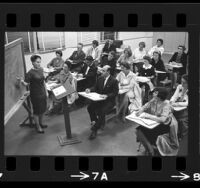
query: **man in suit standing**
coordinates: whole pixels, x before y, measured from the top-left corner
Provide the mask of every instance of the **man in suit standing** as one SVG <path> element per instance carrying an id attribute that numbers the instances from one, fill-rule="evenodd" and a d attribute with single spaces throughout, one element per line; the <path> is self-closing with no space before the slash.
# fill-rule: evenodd
<path id="1" fill-rule="evenodd" d="M 111 67 L 109 65 L 105 65 L 102 70 L 102 76 L 98 78 L 96 85 L 92 88 L 88 89 L 86 89 L 86 93 L 95 92 L 101 95 L 101 97 L 105 100 L 92 102 L 87 109 L 89 113 L 91 121 L 92 128 L 91 129 L 92 132 L 89 138 L 91 140 L 96 138 L 97 134 L 97 132 L 100 128 L 105 126 L 105 116 L 115 105 L 115 99 L 119 91 L 118 85 L 118 81 L 113 77 L 110 75 L 110 71 Z"/>
<path id="2" fill-rule="evenodd" d="M 77 48 L 77 50 L 73 52 L 73 53 L 66 61 L 67 64 L 71 71 L 71 72 L 75 71 L 73 72 L 79 72 L 83 63 L 85 58 L 85 54 L 82 49 L 83 48 L 83 44 L 82 43 L 78 43 Z"/>

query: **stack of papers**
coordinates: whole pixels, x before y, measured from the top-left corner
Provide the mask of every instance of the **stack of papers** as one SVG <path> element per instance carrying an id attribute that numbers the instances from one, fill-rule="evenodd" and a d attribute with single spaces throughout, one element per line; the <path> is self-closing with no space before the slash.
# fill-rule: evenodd
<path id="1" fill-rule="evenodd" d="M 133 112 L 133 113 L 127 116 L 126 115 L 126 119 L 131 120 L 129 121 L 133 121 L 140 125 L 150 129 L 152 129 L 159 125 L 160 124 L 155 121 L 148 119 L 141 118 L 140 116 L 142 116 L 142 113 L 138 118 L 135 114 L 135 112 Z"/>
<path id="2" fill-rule="evenodd" d="M 101 101 L 106 99 L 100 97 L 100 94 L 93 92 L 87 94 L 86 92 L 78 92 L 78 94 L 84 97 L 94 101 Z"/>

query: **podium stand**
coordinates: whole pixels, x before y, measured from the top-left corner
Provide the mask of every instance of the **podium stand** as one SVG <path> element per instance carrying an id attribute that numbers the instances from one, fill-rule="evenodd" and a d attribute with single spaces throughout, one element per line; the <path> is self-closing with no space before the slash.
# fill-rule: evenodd
<path id="1" fill-rule="evenodd" d="M 71 129 L 70 121 L 69 112 L 69 105 L 67 99 L 67 97 L 63 97 L 62 99 L 63 109 L 64 117 L 65 127 L 66 135 L 60 136 L 58 136 L 58 138 L 60 146 L 61 146 L 69 145 L 78 143 L 82 142 L 75 137 L 76 136 L 72 136 Z"/>

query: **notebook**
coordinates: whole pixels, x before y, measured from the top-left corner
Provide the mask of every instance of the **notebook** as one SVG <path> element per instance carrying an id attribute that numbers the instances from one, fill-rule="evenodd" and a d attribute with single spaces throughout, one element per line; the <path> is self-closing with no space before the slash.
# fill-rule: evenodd
<path id="1" fill-rule="evenodd" d="M 100 94 L 93 92 L 87 94 L 86 92 L 78 92 L 78 94 L 84 97 L 94 101 L 101 101 L 106 99 L 100 97 Z"/>
<path id="2" fill-rule="evenodd" d="M 160 124 L 155 121 L 148 119 L 141 118 L 140 115 L 138 118 L 135 114 L 135 112 L 133 112 L 133 113 L 127 116 L 126 115 L 126 119 L 131 120 L 129 121 L 133 121 L 140 125 L 150 129 L 152 129 L 159 125 Z"/>

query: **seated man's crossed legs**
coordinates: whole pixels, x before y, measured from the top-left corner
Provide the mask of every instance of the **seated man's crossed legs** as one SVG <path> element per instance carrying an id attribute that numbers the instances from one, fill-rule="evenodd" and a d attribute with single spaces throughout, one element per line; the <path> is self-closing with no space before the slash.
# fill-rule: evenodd
<path id="1" fill-rule="evenodd" d="M 97 135 L 97 131 L 102 128 L 104 128 L 105 124 L 105 120 L 106 114 L 108 114 L 114 106 L 114 104 L 110 102 L 106 101 L 102 101 L 104 102 L 92 102 L 88 107 L 88 111 L 90 116 L 92 128 L 91 129 L 92 132 L 89 138 L 90 139 L 95 139 Z"/>

